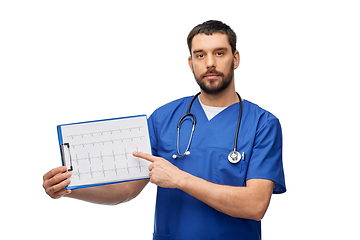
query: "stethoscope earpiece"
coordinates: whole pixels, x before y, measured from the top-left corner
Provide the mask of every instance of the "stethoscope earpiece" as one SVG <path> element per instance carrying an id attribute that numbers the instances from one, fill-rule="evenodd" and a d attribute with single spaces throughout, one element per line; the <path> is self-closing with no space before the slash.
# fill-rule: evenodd
<path id="1" fill-rule="evenodd" d="M 172 156 L 174 159 L 179 158 L 186 155 L 190 155 L 190 151 L 186 151 L 185 153 L 181 155 L 179 154 L 180 155 L 175 155 L 175 154 Z"/>

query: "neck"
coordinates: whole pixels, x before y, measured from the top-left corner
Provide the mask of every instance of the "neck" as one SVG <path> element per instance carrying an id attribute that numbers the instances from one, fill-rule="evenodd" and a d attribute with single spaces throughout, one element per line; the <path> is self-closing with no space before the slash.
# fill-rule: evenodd
<path id="1" fill-rule="evenodd" d="M 227 107 L 237 102 L 239 102 L 239 99 L 236 93 L 235 88 L 233 85 L 229 85 L 229 87 L 221 92 L 216 94 L 208 94 L 201 90 L 201 93 L 199 97 L 202 104 L 207 105 L 205 106 L 220 107 Z"/>

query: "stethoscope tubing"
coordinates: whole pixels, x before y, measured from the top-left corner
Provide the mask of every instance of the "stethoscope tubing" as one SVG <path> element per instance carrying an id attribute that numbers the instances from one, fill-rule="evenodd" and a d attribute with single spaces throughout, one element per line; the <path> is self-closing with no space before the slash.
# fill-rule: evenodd
<path id="1" fill-rule="evenodd" d="M 190 112 L 194 101 L 201 93 L 202 92 L 198 92 L 192 99 L 188 107 L 187 112 L 187 113 L 182 116 L 179 120 L 177 126 L 177 149 L 178 155 L 173 155 L 173 158 L 180 158 L 186 155 L 190 154 L 189 150 L 196 124 L 196 116 L 192 113 Z M 182 153 L 181 155 L 179 147 L 179 142 L 180 128 L 183 121 L 187 116 L 191 116 L 193 120 L 192 123 L 192 129 L 189 141 L 186 149 L 183 155 Z M 239 160 L 230 161 L 230 156 L 233 152 L 237 154 L 236 155 L 240 154 L 236 151 L 237 147 L 237 143 L 240 126 L 242 115 L 242 100 L 240 95 L 236 92 L 237 95 L 239 99 L 239 114 L 236 131 L 234 143 L 234 147 L 232 152 L 230 152 L 229 157 L 229 161 L 233 163 L 239 162 L 237 161 Z"/>
<path id="2" fill-rule="evenodd" d="M 239 109 L 240 107 L 239 112 L 239 114 L 237 126 L 236 131 L 234 143 L 234 151 L 236 151 L 237 147 L 238 136 L 240 128 L 240 126 L 242 115 L 242 100 L 240 95 L 236 92 L 237 95 L 239 99 L 239 105 L 240 103 Z"/>

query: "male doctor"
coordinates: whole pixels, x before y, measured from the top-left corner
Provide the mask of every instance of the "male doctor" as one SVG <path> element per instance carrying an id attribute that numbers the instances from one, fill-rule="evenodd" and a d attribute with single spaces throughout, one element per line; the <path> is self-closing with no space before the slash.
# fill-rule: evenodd
<path id="1" fill-rule="evenodd" d="M 149 170 L 150 181 L 158 186 L 153 239 L 175 239 L 179 240 L 202 239 L 261 239 L 261 220 L 267 210 L 272 193 L 282 193 L 286 191 L 282 161 L 282 136 L 280 123 L 276 117 L 269 112 L 246 100 L 240 99 L 235 91 L 234 70 L 239 66 L 240 56 L 236 48 L 236 35 L 230 27 L 219 21 L 208 21 L 197 26 L 190 32 L 187 40 L 190 53 L 188 62 L 202 93 L 196 97 L 186 97 L 167 104 L 156 110 L 148 119 L 153 155 L 134 151 L 133 155 L 151 162 Z M 69 191 L 64 188 L 70 183 L 71 172 L 66 172 L 66 167 L 58 167 L 45 174 L 43 178 L 43 186 L 47 194 L 54 199 L 65 196 L 100 204 L 119 204 L 130 200 L 137 196 L 147 184 L 149 180 L 141 180 Z M 192 127 L 192 119 L 186 118 L 182 123 L 178 139 L 177 127 L 179 119 L 186 113 L 190 104 L 190 113 L 196 116 L 196 126 L 187 156 L 175 157 L 186 151 Z M 236 150 L 243 153 L 239 162 L 233 163 L 228 160 L 228 155 L 233 149 L 240 107 L 240 101 L 242 101 L 242 115 Z"/>

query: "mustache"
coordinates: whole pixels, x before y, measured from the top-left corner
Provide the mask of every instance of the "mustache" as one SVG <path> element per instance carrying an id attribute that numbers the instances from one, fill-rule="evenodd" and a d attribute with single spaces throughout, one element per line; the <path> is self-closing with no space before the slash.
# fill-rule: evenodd
<path id="1" fill-rule="evenodd" d="M 218 75 L 222 77 L 224 77 L 224 74 L 221 72 L 217 71 L 214 69 L 211 69 L 207 70 L 203 75 L 202 73 L 200 77 L 203 78 L 207 75 L 210 74 L 214 74 Z"/>

